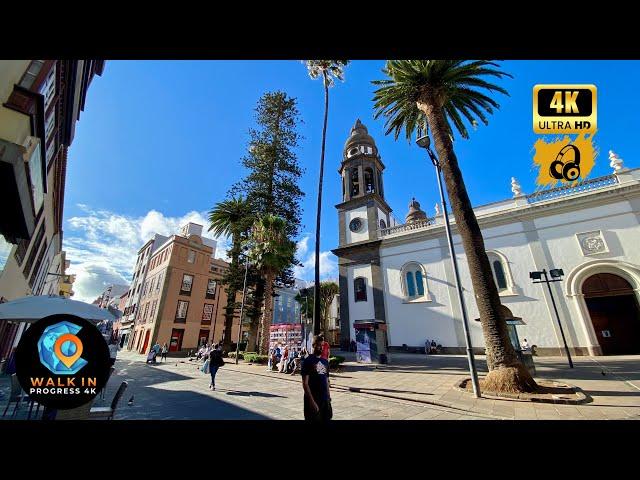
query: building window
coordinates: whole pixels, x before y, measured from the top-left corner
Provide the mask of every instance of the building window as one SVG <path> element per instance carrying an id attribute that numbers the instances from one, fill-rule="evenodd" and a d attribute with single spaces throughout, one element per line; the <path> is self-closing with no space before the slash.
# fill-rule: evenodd
<path id="1" fill-rule="evenodd" d="M 382 229 L 386 229 L 387 227 L 386 223 L 383 218 L 382 220 L 381 218 L 380 223 L 380 228 Z"/>
<path id="2" fill-rule="evenodd" d="M 495 283 L 499 293 L 509 294 L 513 294 L 513 282 L 506 257 L 497 251 L 489 251 L 487 254 L 491 267 Z"/>
<path id="3" fill-rule="evenodd" d="M 186 321 L 187 314 L 189 305 L 189 301 L 185 301 L 179 300 L 177 304 L 177 307 L 175 321 L 179 323 L 185 323 Z"/>
<path id="4" fill-rule="evenodd" d="M 204 325 L 210 325 L 212 320 L 214 305 L 212 304 L 204 304 L 201 322 Z"/>
<path id="5" fill-rule="evenodd" d="M 402 268 L 403 292 L 406 301 L 421 300 L 425 300 L 426 296 L 425 273 L 423 268 L 420 264 L 413 262 L 407 264 Z"/>
<path id="6" fill-rule="evenodd" d="M 148 322 L 152 322 L 154 318 L 157 302 L 157 300 L 154 300 L 151 307 L 150 316 L 148 320 Z"/>
<path id="7" fill-rule="evenodd" d="M 34 240 L 31 244 L 31 251 L 28 258 L 23 270 L 25 277 L 29 274 L 30 271 L 37 254 L 40 245 L 44 237 L 45 231 L 45 222 L 43 221 L 36 235 Z"/>
<path id="8" fill-rule="evenodd" d="M 195 263 L 195 259 L 196 255 L 195 251 L 191 250 L 189 250 L 187 261 L 192 264 Z"/>
<path id="9" fill-rule="evenodd" d="M 156 283 L 156 290 L 157 292 L 160 288 L 163 276 L 163 273 L 161 272 L 158 277 L 158 281 Z"/>
<path id="10" fill-rule="evenodd" d="M 180 294 L 190 295 L 192 289 L 193 279 L 193 275 L 184 274 L 183 277 L 182 281 Z"/>
<path id="11" fill-rule="evenodd" d="M 215 298 L 216 288 L 217 283 L 214 279 L 209 279 L 208 281 L 206 294 L 206 298 Z"/>
<path id="12" fill-rule="evenodd" d="M 355 302 L 358 302 L 362 301 L 367 302 L 366 279 L 363 277 L 358 277 L 354 279 L 354 286 Z"/>

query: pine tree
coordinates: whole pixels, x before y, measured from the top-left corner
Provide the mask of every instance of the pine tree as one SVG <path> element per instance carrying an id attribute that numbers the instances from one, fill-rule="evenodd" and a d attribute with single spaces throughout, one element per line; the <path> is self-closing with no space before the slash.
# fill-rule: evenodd
<path id="1" fill-rule="evenodd" d="M 297 184 L 304 171 L 300 166 L 295 151 L 302 138 L 296 129 L 301 122 L 296 99 L 288 96 L 282 91 L 265 93 L 260 99 L 256 108 L 256 127 L 249 130 L 250 138 L 248 152 L 242 160 L 242 165 L 249 171 L 247 176 L 232 187 L 229 193 L 232 196 L 241 195 L 246 198 L 253 216 L 275 215 L 284 219 L 287 238 L 291 240 L 297 237 L 300 229 L 302 213 L 301 201 L 304 194 Z M 251 320 L 248 350 L 256 349 L 257 331 L 266 287 L 264 278 L 252 274 L 250 279 L 255 279 L 252 298 L 254 303 L 247 309 L 247 315 Z M 293 283 L 292 266 L 299 263 L 293 254 L 288 265 L 276 277 L 275 285 L 289 285 Z"/>

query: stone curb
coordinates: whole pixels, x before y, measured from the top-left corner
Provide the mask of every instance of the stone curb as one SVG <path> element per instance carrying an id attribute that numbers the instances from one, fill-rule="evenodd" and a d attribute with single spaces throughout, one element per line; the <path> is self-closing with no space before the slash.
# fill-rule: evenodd
<path id="1" fill-rule="evenodd" d="M 553 381 L 545 380 L 545 383 L 552 383 L 559 387 L 570 387 L 574 392 L 575 398 L 546 398 L 536 397 L 529 393 L 491 393 L 481 392 L 483 398 L 499 400 L 509 400 L 523 402 L 562 404 L 577 405 L 587 403 L 590 399 L 578 387 Z M 465 388 L 467 383 L 472 379 L 466 378 L 455 383 L 455 389 L 468 394 L 473 394 Z"/>

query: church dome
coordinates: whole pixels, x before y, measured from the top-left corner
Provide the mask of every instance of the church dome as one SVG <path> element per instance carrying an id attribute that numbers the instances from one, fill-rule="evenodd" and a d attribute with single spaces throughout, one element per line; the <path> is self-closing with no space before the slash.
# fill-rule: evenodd
<path id="1" fill-rule="evenodd" d="M 421 210 L 419 202 L 413 197 L 409 205 L 409 211 L 404 219 L 406 223 L 412 222 L 420 220 L 426 220 L 427 216 L 425 212 Z"/>
<path id="2" fill-rule="evenodd" d="M 358 119 L 351 129 L 351 133 L 344 146 L 344 153 L 345 157 L 350 157 L 358 152 L 357 147 L 366 146 L 371 147 L 370 151 L 365 152 L 370 153 L 377 154 L 377 148 L 374 139 L 368 133 L 366 126 Z"/>

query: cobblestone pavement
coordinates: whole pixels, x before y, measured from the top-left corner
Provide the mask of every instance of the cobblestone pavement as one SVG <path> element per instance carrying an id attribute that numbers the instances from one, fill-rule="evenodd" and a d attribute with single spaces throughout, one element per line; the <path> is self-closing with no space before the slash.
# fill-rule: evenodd
<path id="1" fill-rule="evenodd" d="M 439 420 L 514 419 L 518 420 L 555 419 L 640 419 L 640 357 L 575 357 L 575 369 L 569 368 L 565 359 L 560 357 L 535 357 L 538 378 L 552 379 L 578 386 L 588 397 L 588 404 L 574 405 L 522 402 L 510 400 L 477 399 L 471 394 L 456 390 L 454 385 L 468 374 L 466 356 L 428 356 L 413 354 L 392 354 L 389 365 L 379 366 L 356 364 L 351 354 L 345 353 L 348 361 L 338 370 L 331 374 L 334 419 L 378 420 L 382 419 L 407 420 L 435 419 Z M 208 390 L 209 376 L 199 372 L 200 363 L 175 358 L 157 365 L 145 365 L 144 357 L 136 353 L 119 351 L 116 372 L 109 381 L 104 400 L 96 399 L 94 406 L 108 405 L 120 383 L 125 379 L 129 386 L 118 408 L 115 419 L 303 419 L 301 377 L 269 372 L 263 366 L 240 363 L 237 367 L 230 359 L 218 372 L 216 392 Z M 484 358 L 480 356 L 476 359 L 481 376 L 487 371 Z M 8 378 L 0 378 L 0 390 L 8 394 Z M 5 395 L 0 402 L 4 410 Z"/>

